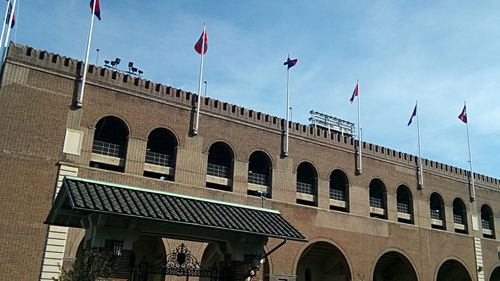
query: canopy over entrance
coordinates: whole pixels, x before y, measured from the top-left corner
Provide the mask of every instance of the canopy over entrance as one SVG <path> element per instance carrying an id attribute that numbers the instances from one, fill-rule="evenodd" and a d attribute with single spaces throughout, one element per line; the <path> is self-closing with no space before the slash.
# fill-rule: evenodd
<path id="1" fill-rule="evenodd" d="M 181 237 L 186 239 L 223 241 L 240 240 L 244 237 L 258 239 L 270 237 L 301 241 L 307 241 L 303 235 L 282 217 L 281 213 L 275 210 L 260 208 L 181 195 L 86 179 L 75 177 L 65 177 L 62 187 L 46 220 L 46 224 L 84 228 L 91 216 L 98 216 L 101 225 L 129 228 L 132 224 L 135 229 L 144 232 L 173 237 Z"/>

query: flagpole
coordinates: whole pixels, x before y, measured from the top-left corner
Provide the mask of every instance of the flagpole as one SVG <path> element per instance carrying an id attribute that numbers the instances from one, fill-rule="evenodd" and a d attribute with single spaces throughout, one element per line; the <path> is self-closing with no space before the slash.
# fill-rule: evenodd
<path id="1" fill-rule="evenodd" d="M 93 0 L 93 6 L 91 16 L 91 21 L 87 43 L 86 53 L 85 58 L 85 62 L 83 66 L 84 69 L 82 81 L 80 94 L 79 98 L 77 102 L 77 107 L 81 107 L 83 104 L 84 91 L 86 80 L 88 68 L 88 64 L 90 51 L 93 28 L 94 23 L 95 11 L 97 0 Z"/>
<path id="2" fill-rule="evenodd" d="M 471 201 L 474 201 L 476 196 L 475 195 L 474 175 L 473 171 L 472 162 L 471 149 L 470 145 L 469 128 L 469 120 L 467 111 L 466 107 L 466 103 L 464 100 L 464 107 L 466 110 L 467 118 L 466 127 L 467 135 L 467 139 L 469 158 L 470 178 L 469 177 L 470 183 L 470 193 Z"/>
<path id="3" fill-rule="evenodd" d="M 193 130 L 193 135 L 197 135 L 198 134 L 199 122 L 200 112 L 201 96 L 200 96 L 202 88 L 203 74 L 204 56 L 205 50 L 205 46 L 206 28 L 206 23 L 204 23 L 204 25 L 202 35 L 202 39 L 201 58 L 199 74 L 199 79 L 197 97 L 196 118 L 195 124 Z"/>
<path id="4" fill-rule="evenodd" d="M 3 25 L 3 26 L 1 34 L 0 42 L 0 46 L 2 50 L 2 55 L 3 53 L 3 43 L 5 32 L 6 25 L 8 20 L 8 13 L 11 1 L 9 0 L 7 2 L 7 4 L 4 18 Z"/>
<path id="5" fill-rule="evenodd" d="M 285 134 L 284 155 L 286 157 L 288 156 L 289 140 L 289 113 L 290 93 L 290 67 L 291 66 L 287 65 L 287 90 L 286 109 L 286 115 L 285 130 Z M 286 61 L 289 61 L 290 56 L 288 53 L 288 60 Z"/>
<path id="6" fill-rule="evenodd" d="M 357 150 L 358 158 L 357 173 L 358 175 L 362 173 L 362 138 L 361 134 L 360 117 L 360 98 L 361 96 L 359 92 L 359 80 L 357 80 L 358 94 L 357 92 L 358 113 L 358 117 L 357 115 L 358 121 L 358 148 Z"/>
<path id="7" fill-rule="evenodd" d="M 14 13 L 16 6 L 17 0 L 14 0 L 13 3 L 10 17 L 9 22 L 7 27 L 7 31 L 6 38 L 4 44 L 4 48 L 8 48 L 8 42 L 10 35 L 11 29 L 13 28 L 10 28 L 12 24 L 14 17 Z M 9 7 L 7 7 L 7 11 L 10 7 L 10 0 L 9 2 Z M 5 49 L 4 49 L 4 53 L 5 53 Z"/>
<path id="8" fill-rule="evenodd" d="M 422 161 L 421 152 L 421 146 L 420 131 L 419 120 L 418 105 L 418 101 L 416 101 L 416 114 L 417 128 L 418 148 L 418 161 L 417 165 L 418 179 L 418 186 L 421 190 L 422 189 L 424 184 L 423 171 Z"/>
<path id="9" fill-rule="evenodd" d="M 18 0 L 14 0 L 13 2 L 12 9 L 10 15 L 10 16 L 7 27 L 4 22 L 4 29 L 2 32 L 2 40 L 3 38 L 3 34 L 6 27 L 7 30 L 7 34 L 5 35 L 5 39 L 4 46 L 2 50 L 2 64 L 1 68 L 3 68 L 3 62 L 5 61 L 7 50 L 10 34 L 12 28 L 11 28 L 14 17 L 14 13 L 17 1 Z M 7 14 L 10 9 L 10 0 L 9 0 L 7 8 L 6 7 L 7 12 Z"/>

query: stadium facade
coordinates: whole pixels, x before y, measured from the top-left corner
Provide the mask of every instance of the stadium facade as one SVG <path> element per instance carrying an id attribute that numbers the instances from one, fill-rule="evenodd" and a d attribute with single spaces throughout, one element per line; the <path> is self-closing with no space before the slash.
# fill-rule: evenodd
<path id="1" fill-rule="evenodd" d="M 350 136 L 316 127 L 289 122 L 290 138 L 288 157 L 282 157 L 284 119 L 205 97 L 201 99 L 200 131 L 197 135 L 191 134 L 197 95 L 110 69 L 90 65 L 83 107 L 74 107 L 80 85 L 81 62 L 76 60 L 23 45 L 11 44 L 1 77 L 0 100 L 0 198 L 2 203 L 0 241 L 0 266 L 3 280 L 51 280 L 59 275 L 61 267 L 70 268 L 91 249 L 100 249 L 113 256 L 112 280 L 242 280 L 299 281 L 337 280 L 374 281 L 398 280 L 417 281 L 500 281 L 500 244 L 497 239 L 500 207 L 500 180 L 474 173 L 475 194 L 471 192 L 469 172 L 427 159 L 423 160 L 424 186 L 418 187 L 415 156 L 363 142 L 363 172 L 356 173 L 355 140 Z"/>

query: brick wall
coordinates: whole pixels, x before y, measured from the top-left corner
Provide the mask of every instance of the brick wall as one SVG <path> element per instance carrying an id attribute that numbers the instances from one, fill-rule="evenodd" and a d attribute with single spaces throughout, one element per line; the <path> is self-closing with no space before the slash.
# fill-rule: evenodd
<path id="1" fill-rule="evenodd" d="M 416 188 L 415 156 L 410 155 L 368 143 L 364 143 L 363 175 L 355 176 L 353 139 L 291 122 L 289 158 L 281 158 L 281 135 L 283 119 L 208 98 L 202 100 L 199 136 L 190 136 L 193 95 L 178 89 L 96 67 L 90 72 L 82 109 L 71 108 L 72 100 L 78 88 L 75 78 L 80 62 L 20 45 L 11 45 L 0 89 L 0 111 L 9 118 L 0 118 L 0 198 L 5 207 L 0 214 L 2 229 L 0 233 L 0 268 L 9 279 L 34 280 L 38 277 L 47 229 L 43 222 L 49 211 L 55 186 L 58 161 L 78 168 L 81 177 L 118 183 L 243 204 L 277 209 L 310 240 L 307 244 L 290 241 L 269 257 L 269 271 L 276 275 L 293 276 L 302 253 L 312 243 L 324 240 L 344 252 L 353 276 L 371 276 L 375 261 L 385 252 L 398 249 L 408 256 L 421 280 L 433 280 L 440 263 L 449 258 L 459 258 L 470 272 L 476 272 L 472 237 L 481 237 L 480 231 L 472 229 L 472 218 L 484 204 L 488 204 L 496 215 L 500 211 L 499 180 L 476 174 L 477 202 L 470 203 L 466 171 L 424 159 L 425 185 L 421 191 Z M 112 115 L 122 119 L 130 131 L 125 173 L 107 171 L 89 167 L 93 136 L 96 124 L 101 118 Z M 142 167 L 148 135 L 157 127 L 168 128 L 176 137 L 178 143 L 174 182 L 142 177 Z M 207 155 L 210 145 L 221 140 L 230 146 L 234 154 L 234 193 L 205 188 Z M 272 160 L 272 198 L 263 200 L 246 195 L 248 161 L 251 153 L 257 150 L 264 151 Z M 296 205 L 296 169 L 304 161 L 310 162 L 317 172 L 319 185 L 318 207 Z M 347 176 L 349 184 L 349 213 L 329 211 L 328 184 L 331 171 L 341 169 Z M 388 220 L 369 218 L 368 186 L 374 178 L 381 179 L 386 188 Z M 405 184 L 411 190 L 415 224 L 397 223 L 396 189 Z M 445 202 L 446 231 L 430 229 L 429 197 L 434 192 L 438 192 Z M 466 204 L 469 234 L 456 234 L 453 229 L 452 202 L 459 196 Z M 84 132 L 82 150 L 80 156 L 63 154 L 64 133 L 67 127 Z M 493 239 L 483 239 L 484 270 L 489 273 L 496 265 L 498 242 Z M 280 240 L 270 239 L 267 247 L 271 249 Z"/>

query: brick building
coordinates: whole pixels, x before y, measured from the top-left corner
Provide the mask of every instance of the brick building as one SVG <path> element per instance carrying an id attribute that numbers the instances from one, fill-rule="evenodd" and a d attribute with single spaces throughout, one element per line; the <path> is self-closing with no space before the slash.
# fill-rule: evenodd
<path id="1" fill-rule="evenodd" d="M 70 268 L 86 249 L 106 249 L 116 257 L 112 276 L 115 280 L 170 280 L 188 272 L 178 266 L 191 265 L 192 280 L 211 280 L 206 270 L 215 272 L 212 279 L 290 281 L 344 280 L 473 281 L 500 281 L 500 247 L 497 228 L 500 205 L 500 180 L 474 173 L 475 195 L 471 193 L 467 171 L 425 159 L 423 165 L 425 185 L 418 189 L 415 156 L 363 142 L 363 173 L 355 174 L 355 141 L 348 136 L 314 127 L 290 122 L 289 155 L 282 157 L 284 119 L 208 98 L 202 98 L 199 134 L 191 135 L 196 95 L 101 67 L 90 66 L 83 107 L 74 107 L 82 62 L 22 45 L 11 44 L 1 78 L 0 107 L 3 116 L 0 120 L 0 197 L 1 201 L 0 264 L 3 280 L 48 280 L 59 275 L 60 267 Z"/>

